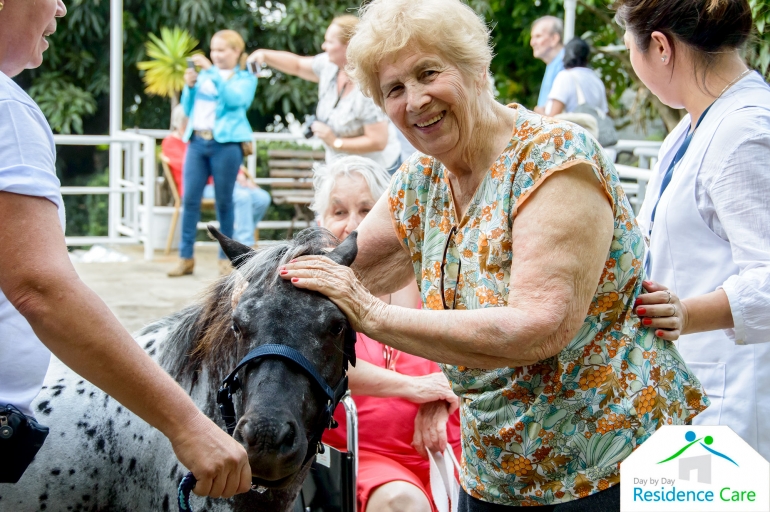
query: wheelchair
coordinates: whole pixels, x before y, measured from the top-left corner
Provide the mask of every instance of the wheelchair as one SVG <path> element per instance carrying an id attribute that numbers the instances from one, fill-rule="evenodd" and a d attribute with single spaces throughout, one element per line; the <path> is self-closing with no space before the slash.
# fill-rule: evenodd
<path id="1" fill-rule="evenodd" d="M 292 512 L 357 512 L 357 497 L 356 488 L 358 469 L 358 416 L 355 404 L 349 390 L 341 401 L 346 412 L 347 428 L 347 452 L 342 452 L 327 445 L 323 454 L 318 454 L 308 474 L 301 491 L 294 504 Z"/>

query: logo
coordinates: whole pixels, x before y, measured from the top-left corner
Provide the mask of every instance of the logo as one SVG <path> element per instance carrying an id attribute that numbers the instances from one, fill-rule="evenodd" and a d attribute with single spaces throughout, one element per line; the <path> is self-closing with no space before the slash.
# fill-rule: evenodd
<path id="1" fill-rule="evenodd" d="M 665 426 L 648 439 L 621 464 L 621 508 L 622 512 L 653 511 L 770 511 L 770 465 L 755 451 L 727 426 Z"/>

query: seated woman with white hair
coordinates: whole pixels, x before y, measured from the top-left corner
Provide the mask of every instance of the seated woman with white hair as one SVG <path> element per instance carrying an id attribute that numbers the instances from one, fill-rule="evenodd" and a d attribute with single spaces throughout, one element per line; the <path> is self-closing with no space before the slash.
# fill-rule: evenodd
<path id="1" fill-rule="evenodd" d="M 459 422 L 457 397 L 452 393 L 449 384 L 436 363 L 391 348 L 362 334 L 358 334 L 357 349 L 358 366 L 349 368 L 349 385 L 358 409 L 359 423 L 359 464 L 357 484 L 358 511 L 436 511 L 430 493 L 430 470 L 426 450 L 442 452 L 448 445 L 459 456 Z M 316 193 L 312 206 L 322 226 L 342 240 L 354 231 L 388 187 L 389 175 L 382 166 L 364 157 L 346 156 L 316 170 L 314 181 Z M 421 302 L 414 282 L 403 289 L 381 297 L 383 301 L 404 307 L 417 308 Z M 340 406 L 334 416 L 341 427 L 324 433 L 324 442 L 339 449 L 346 449 L 345 413 Z"/>

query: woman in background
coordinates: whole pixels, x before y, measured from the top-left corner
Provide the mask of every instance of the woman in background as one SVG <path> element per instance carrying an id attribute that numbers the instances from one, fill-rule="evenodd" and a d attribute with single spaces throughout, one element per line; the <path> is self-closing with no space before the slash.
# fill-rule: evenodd
<path id="1" fill-rule="evenodd" d="M 348 43 L 358 23 L 358 18 L 352 15 L 343 15 L 334 19 L 326 31 L 322 49 L 326 52 L 313 57 L 302 57 L 289 52 L 260 49 L 250 55 L 249 60 L 272 67 L 281 72 L 293 75 L 319 84 L 319 98 L 315 121 L 311 126 L 312 132 L 324 143 L 327 165 L 343 154 L 354 154 L 368 157 L 387 169 L 392 175 L 401 163 L 400 148 L 395 128 L 384 113 L 373 101 L 362 94 L 345 70 L 347 63 L 346 54 Z"/>
<path id="2" fill-rule="evenodd" d="M 192 274 L 194 267 L 194 246 L 200 214 L 201 201 L 206 183 L 212 176 L 214 182 L 216 211 L 222 233 L 229 237 L 233 237 L 234 211 L 232 197 L 237 175 L 243 160 L 242 143 L 251 143 L 252 131 L 246 116 L 246 110 L 252 104 L 257 84 L 257 78 L 245 70 L 246 58 L 244 41 L 236 31 L 223 30 L 214 34 L 211 41 L 211 61 L 202 55 L 193 55 L 192 60 L 201 72 L 188 68 L 185 72 L 185 87 L 182 94 L 181 103 L 189 120 L 183 140 L 190 141 L 184 164 L 184 189 L 180 259 L 179 264 L 168 273 L 169 278 Z M 229 273 L 231 266 L 221 249 L 219 255 L 219 274 Z"/>
<path id="3" fill-rule="evenodd" d="M 563 113 L 570 113 L 575 111 L 579 105 L 586 104 L 591 107 L 606 115 L 608 111 L 605 86 L 595 71 L 589 67 L 590 47 L 585 41 L 579 38 L 573 38 L 565 47 L 565 51 L 563 63 L 565 69 L 559 72 L 554 81 L 546 106 L 545 114 L 552 116 Z"/>

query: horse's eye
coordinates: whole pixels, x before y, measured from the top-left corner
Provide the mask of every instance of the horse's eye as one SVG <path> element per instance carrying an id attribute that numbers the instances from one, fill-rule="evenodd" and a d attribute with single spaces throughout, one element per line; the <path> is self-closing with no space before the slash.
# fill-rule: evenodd
<path id="1" fill-rule="evenodd" d="M 330 328 L 330 332 L 335 336 L 339 336 L 342 332 L 344 328 L 342 324 L 338 323 L 336 323 Z"/>
<path id="2" fill-rule="evenodd" d="M 241 333 L 240 329 L 236 323 L 233 323 L 231 327 L 232 330 L 236 336 L 239 336 Z"/>

